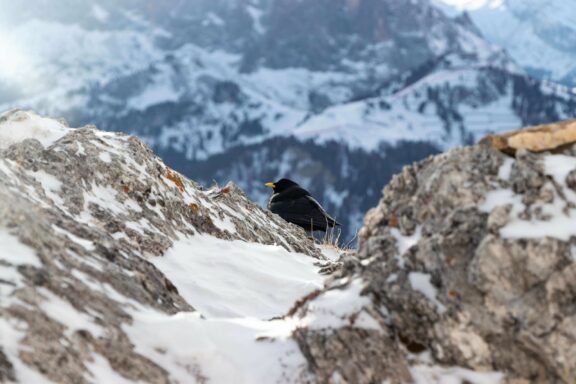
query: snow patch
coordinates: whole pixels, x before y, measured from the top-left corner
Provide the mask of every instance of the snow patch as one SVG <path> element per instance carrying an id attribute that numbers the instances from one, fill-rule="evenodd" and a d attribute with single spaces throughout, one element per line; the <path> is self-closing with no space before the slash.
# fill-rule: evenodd
<path id="1" fill-rule="evenodd" d="M 0 228 L 0 243 L 2 246 L 2 252 L 0 255 L 1 260 L 17 265 L 28 264 L 37 267 L 41 267 L 42 265 L 41 261 L 36 255 L 36 251 L 32 248 L 24 244 L 15 236 L 11 234 L 6 230 Z"/>
<path id="2" fill-rule="evenodd" d="M 76 143 L 78 148 L 75 154 L 77 155 L 75 156 L 85 156 L 86 154 L 84 146 L 79 142 Z"/>
<path id="3" fill-rule="evenodd" d="M 2 247 L 0 254 L 0 280 L 5 282 L 0 284 L 0 305 L 6 305 L 11 293 L 22 283 L 22 276 L 16 268 L 20 265 L 31 265 L 37 267 L 43 266 L 40 260 L 36 255 L 36 252 L 31 248 L 21 243 L 19 239 L 8 232 L 7 230 L 0 228 L 0 243 Z M 5 263 L 11 264 L 12 266 L 6 265 Z"/>
<path id="4" fill-rule="evenodd" d="M 303 321 L 308 327 L 308 329 L 315 329 L 319 330 L 324 329 L 337 328 L 352 325 L 372 330 L 382 330 L 377 321 L 371 317 L 368 313 L 361 315 L 363 308 L 371 306 L 371 300 L 366 296 L 361 295 L 363 285 L 361 279 L 354 279 L 345 289 L 333 289 L 326 291 L 320 296 L 308 304 L 308 310 L 306 316 Z M 360 322 L 356 322 L 359 318 Z"/>
<path id="5" fill-rule="evenodd" d="M 510 189 L 498 189 L 493 191 L 488 192 L 485 197 L 485 201 L 479 205 L 479 209 L 484 212 L 490 212 L 494 209 L 499 206 L 512 205 L 511 215 L 517 215 L 525 209 L 525 206 L 522 202 L 521 196 L 516 194 Z"/>
<path id="6" fill-rule="evenodd" d="M 27 174 L 31 176 L 38 182 L 42 185 L 43 190 L 47 197 L 51 199 L 56 205 L 62 209 L 65 209 L 64 205 L 64 201 L 58 193 L 61 192 L 62 187 L 62 183 L 59 179 L 52 175 L 42 170 L 38 170 L 35 172 L 27 171 Z"/>
<path id="7" fill-rule="evenodd" d="M 478 207 L 485 212 L 490 212 L 498 206 L 511 205 L 510 221 L 500 229 L 500 236 L 508 238 L 534 238 L 551 237 L 566 241 L 572 237 L 576 236 L 576 209 L 572 208 L 576 202 L 576 193 L 566 185 L 566 179 L 570 173 L 576 169 L 576 158 L 564 155 L 546 155 L 543 162 L 545 174 L 552 177 L 555 184 L 562 190 L 560 195 L 551 181 L 542 186 L 543 193 L 548 193 L 551 197 L 550 201 L 538 203 L 528 207 L 522 202 L 522 196 L 515 193 L 510 189 L 500 189 L 489 192 L 486 196 L 485 201 Z M 520 218 L 520 214 L 527 210 L 531 214 L 531 218 L 527 220 Z M 501 169 L 500 173 L 507 173 Z M 505 163 L 502 167 L 508 166 Z"/>
<path id="8" fill-rule="evenodd" d="M 418 226 L 412 235 L 408 236 L 403 235 L 397 228 L 391 228 L 390 232 L 396 240 L 396 245 L 398 249 L 398 253 L 396 258 L 401 269 L 405 264 L 404 254 L 412 247 L 417 244 L 421 237 L 421 228 L 422 227 Z"/>
<path id="9" fill-rule="evenodd" d="M 557 183 L 561 185 L 565 186 L 566 178 L 570 172 L 576 170 L 576 158 L 572 156 L 560 155 L 549 155 L 544 158 L 544 165 L 546 174 L 552 176 Z"/>
<path id="10" fill-rule="evenodd" d="M 141 111 L 145 110 L 149 107 L 163 103 L 178 102 L 181 96 L 172 80 L 169 69 L 165 65 L 161 65 L 157 67 L 159 72 L 152 77 L 147 84 L 147 86 L 140 93 L 128 100 L 128 107 Z"/>
<path id="11" fill-rule="evenodd" d="M 92 381 L 95 383 L 103 383 L 126 384 L 134 384 L 134 381 L 125 378 L 113 370 L 109 362 L 101 355 L 97 353 L 93 353 L 91 362 L 84 363 L 90 372 L 94 380 Z"/>
<path id="12" fill-rule="evenodd" d="M 415 384 L 454 384 L 459 383 L 482 384 L 497 384 L 502 382 L 504 378 L 504 374 L 497 372 L 479 372 L 460 367 L 446 367 L 426 365 L 414 365 L 410 369 Z"/>
<path id="13" fill-rule="evenodd" d="M 169 372 L 174 382 L 186 383 L 191 382 L 202 382 L 208 379 L 213 383 L 267 383 L 282 382 L 283 373 L 288 372 L 292 375 L 299 370 L 305 370 L 306 362 L 299 350 L 297 343 L 289 337 L 295 325 L 286 321 L 264 321 L 251 318 L 235 319 L 202 319 L 199 313 L 181 313 L 171 316 L 150 311 L 134 313 L 133 325 L 123 327 L 134 343 L 136 352 L 146 356 Z"/>
<path id="14" fill-rule="evenodd" d="M 21 341 L 25 336 L 25 324 L 7 320 L 4 318 L 0 318 L 0 343 L 3 352 L 14 367 L 16 374 L 17 382 L 22 383 L 48 384 L 53 383 L 49 379 L 34 370 L 20 360 L 20 352 L 26 350 L 26 348 L 22 346 Z"/>
<path id="15" fill-rule="evenodd" d="M 506 157 L 503 162 L 499 169 L 498 173 L 498 177 L 502 180 L 508 181 L 510 177 L 511 173 L 512 167 L 515 161 L 513 158 Z"/>
<path id="16" fill-rule="evenodd" d="M 211 217 L 213 222 L 215 226 L 224 231 L 228 231 L 230 233 L 236 233 L 236 227 L 229 216 L 225 216 L 222 220 L 218 215 L 214 215 L 212 216 Z"/>
<path id="17" fill-rule="evenodd" d="M 0 149 L 5 149 L 14 144 L 31 138 L 36 139 L 41 142 L 44 147 L 48 147 L 56 141 L 68 133 L 71 130 L 55 120 L 39 116 L 33 113 L 24 111 L 17 111 L 15 112 L 7 112 L 0 115 Z"/>
<path id="18" fill-rule="evenodd" d="M 175 242 L 164 256 L 152 259 L 153 264 L 168 277 L 185 299 L 206 317 L 252 317 L 266 319 L 282 315 L 288 311 L 295 301 L 313 291 L 322 288 L 324 278 L 317 273 L 318 269 L 314 264 L 316 260 L 306 255 L 290 252 L 279 246 L 265 245 L 237 240 L 233 241 L 222 240 L 208 235 L 198 235 Z"/>
<path id="19" fill-rule="evenodd" d="M 411 272 L 408 274 L 408 278 L 413 289 L 421 293 L 430 301 L 436 306 L 440 314 L 444 313 L 446 309 L 444 305 L 437 299 L 437 289 L 432 285 L 431 280 L 432 276 L 430 274 L 418 272 Z"/>
<path id="20" fill-rule="evenodd" d="M 315 246 L 319 249 L 323 256 L 324 256 L 329 260 L 335 262 L 339 260 L 341 255 L 343 252 L 335 246 L 329 245 L 321 244 Z"/>
<path id="21" fill-rule="evenodd" d="M 97 326 L 89 315 L 81 312 L 73 307 L 70 303 L 55 295 L 46 289 L 41 289 L 41 295 L 47 298 L 39 304 L 44 312 L 66 327 L 66 333 L 68 337 L 72 336 L 72 333 L 78 330 L 88 330 L 96 339 L 104 334 L 101 327 Z"/>
<path id="22" fill-rule="evenodd" d="M 95 250 L 95 246 L 94 242 L 79 237 L 74 235 L 67 231 L 53 224 L 52 227 L 56 232 L 64 235 L 72 241 L 76 243 L 84 248 L 89 251 Z"/>
<path id="23" fill-rule="evenodd" d="M 127 199 L 123 202 L 118 201 L 117 196 L 119 192 L 109 186 L 93 185 L 89 192 L 84 192 L 84 204 L 85 210 L 83 213 L 83 219 L 91 219 L 91 215 L 89 213 L 88 207 L 90 203 L 94 203 L 102 208 L 110 211 L 116 215 L 128 214 L 130 211 L 141 212 L 142 208 L 137 203 L 130 199 Z"/>
<path id="24" fill-rule="evenodd" d="M 99 157 L 100 160 L 106 163 L 111 163 L 112 161 L 112 160 L 111 156 L 109 152 L 103 152 L 105 151 L 101 152 L 100 152 L 98 157 Z"/>

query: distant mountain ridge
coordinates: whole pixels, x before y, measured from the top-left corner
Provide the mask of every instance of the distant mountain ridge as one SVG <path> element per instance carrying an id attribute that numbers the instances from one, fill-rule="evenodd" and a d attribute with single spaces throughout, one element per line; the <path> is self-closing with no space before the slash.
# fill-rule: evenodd
<path id="1" fill-rule="evenodd" d="M 571 87 L 576 86 L 576 23 L 576 7 L 573 2 L 565 0 L 500 0 L 496 1 L 486 1 L 484 5 L 480 4 L 465 10 L 486 39 L 506 49 L 516 61 L 534 77 L 559 82 Z M 449 14 L 459 14 L 459 9 L 446 4 L 443 0 L 435 0 L 436 4 Z"/>

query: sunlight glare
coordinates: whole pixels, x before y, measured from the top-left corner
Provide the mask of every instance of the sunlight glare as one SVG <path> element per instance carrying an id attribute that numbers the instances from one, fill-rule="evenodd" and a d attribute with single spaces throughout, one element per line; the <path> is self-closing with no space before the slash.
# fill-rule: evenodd
<path id="1" fill-rule="evenodd" d="M 8 33 L 4 31 L 0 31 L 0 79 L 12 82 L 15 82 L 25 77 L 27 72 L 30 70 L 30 60 L 26 53 L 15 40 L 10 37 Z"/>

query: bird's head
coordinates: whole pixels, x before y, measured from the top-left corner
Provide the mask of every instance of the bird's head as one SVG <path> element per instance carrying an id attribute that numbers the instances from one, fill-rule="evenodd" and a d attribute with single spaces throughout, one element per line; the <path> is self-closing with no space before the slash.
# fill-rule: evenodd
<path id="1" fill-rule="evenodd" d="M 283 178 L 276 182 L 269 182 L 265 184 L 268 187 L 272 188 L 274 192 L 275 193 L 279 193 L 293 186 L 298 186 L 298 184 L 288 179 Z"/>

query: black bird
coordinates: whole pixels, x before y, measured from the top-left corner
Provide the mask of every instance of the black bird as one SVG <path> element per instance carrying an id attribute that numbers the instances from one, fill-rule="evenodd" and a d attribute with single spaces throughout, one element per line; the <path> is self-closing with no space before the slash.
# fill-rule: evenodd
<path id="1" fill-rule="evenodd" d="M 326 212 L 320 204 L 304 189 L 294 182 L 288 179 L 282 179 L 276 182 L 269 182 L 264 185 L 273 188 L 273 194 L 268 203 L 268 209 L 272 212 L 277 214 L 287 221 L 303 228 L 308 231 L 322 231 L 326 232 L 329 227 L 333 227 L 340 224 Z"/>

